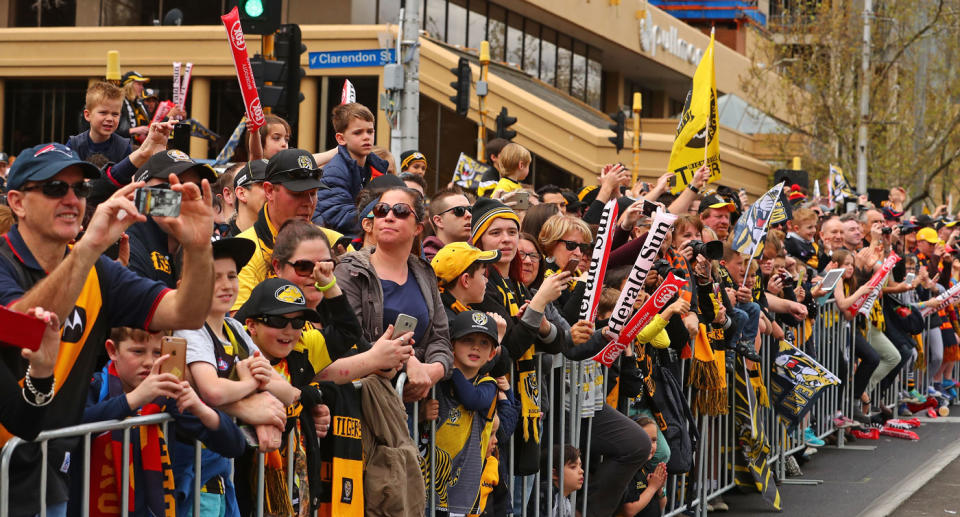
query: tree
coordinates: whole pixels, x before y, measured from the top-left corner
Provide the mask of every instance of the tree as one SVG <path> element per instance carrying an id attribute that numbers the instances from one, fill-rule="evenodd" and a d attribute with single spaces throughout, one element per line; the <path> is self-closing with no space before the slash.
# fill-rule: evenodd
<path id="1" fill-rule="evenodd" d="M 943 201 L 957 187 L 950 172 L 960 168 L 960 86 L 954 60 L 960 53 L 960 0 L 874 0 L 874 14 L 871 20 L 871 87 L 868 126 L 868 182 L 871 187 L 905 186 L 914 205 L 939 194 Z M 825 176 L 830 162 L 840 165 L 851 176 L 856 169 L 863 26 L 862 2 L 799 2 L 771 21 L 767 37 L 751 57 L 754 64 L 742 85 L 757 107 L 766 112 L 780 114 L 779 120 L 794 134 L 778 140 L 783 156 L 789 156 L 788 145 L 795 150 L 799 139 L 807 168 L 817 176 Z M 777 75 L 791 84 L 776 83 Z"/>

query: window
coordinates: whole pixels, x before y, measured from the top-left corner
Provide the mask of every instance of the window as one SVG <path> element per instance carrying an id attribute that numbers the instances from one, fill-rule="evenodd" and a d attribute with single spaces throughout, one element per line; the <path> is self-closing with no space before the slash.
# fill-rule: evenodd
<path id="1" fill-rule="evenodd" d="M 524 52 L 522 67 L 527 73 L 535 77 L 539 76 L 540 54 L 540 40 L 539 36 L 540 30 L 540 25 L 534 22 L 527 20 L 525 29 Z"/>
<path id="2" fill-rule="evenodd" d="M 540 55 L 540 79 L 546 83 L 556 86 L 557 70 L 557 44 L 556 46 L 557 33 L 548 27 L 542 27 L 542 33 Z"/>
<path id="3" fill-rule="evenodd" d="M 492 60 L 501 61 L 506 61 L 506 44 L 507 40 L 506 29 L 506 11 L 500 7 L 490 3 L 488 13 L 488 37 Z"/>
<path id="4" fill-rule="evenodd" d="M 585 100 L 586 84 L 587 75 L 585 54 L 586 48 L 584 44 L 580 42 L 575 42 L 573 58 L 573 70 L 571 78 L 571 95 L 581 100 Z"/>
<path id="5" fill-rule="evenodd" d="M 76 0 L 16 0 L 15 9 L 14 26 L 19 27 L 74 26 L 76 22 Z"/>
<path id="6" fill-rule="evenodd" d="M 378 5 L 377 10 L 377 24 L 398 24 L 399 20 L 400 0 L 377 0 Z"/>
<path id="7" fill-rule="evenodd" d="M 602 110 L 602 66 L 600 62 L 592 58 L 597 51 L 588 48 L 590 59 L 588 59 L 587 70 L 586 102 L 597 110 Z"/>
<path id="8" fill-rule="evenodd" d="M 80 133 L 80 129 L 87 85 L 86 80 L 21 80 L 7 79 L 5 85 L 5 104 L 4 135 L 3 150 L 13 156 L 28 147 L 47 142 L 65 142 L 70 136 Z"/>
<path id="9" fill-rule="evenodd" d="M 450 0 L 448 4 L 447 31 L 447 42 L 453 45 L 466 46 L 467 24 L 467 17 L 466 0 Z"/>
<path id="10" fill-rule="evenodd" d="M 433 37 L 446 41 L 446 35 L 445 31 L 446 23 L 446 4 L 445 0 L 426 0 L 426 11 L 424 11 L 424 18 L 425 30 Z"/>
<path id="11" fill-rule="evenodd" d="M 486 13 L 487 9 L 487 4 L 479 0 L 470 0 L 469 5 L 470 9 L 468 15 L 468 27 L 467 46 L 479 51 L 482 41 L 486 39 L 487 21 Z"/>
<path id="12" fill-rule="evenodd" d="M 508 12 L 507 36 L 506 61 L 511 64 L 522 67 L 523 61 L 523 51 L 524 39 L 523 28 L 524 18 L 516 13 Z"/>
<path id="13" fill-rule="evenodd" d="M 558 39 L 557 70 L 556 88 L 568 93 L 571 91 L 571 73 L 573 64 L 572 60 L 573 54 L 571 48 L 571 41 L 570 36 L 560 35 Z"/>

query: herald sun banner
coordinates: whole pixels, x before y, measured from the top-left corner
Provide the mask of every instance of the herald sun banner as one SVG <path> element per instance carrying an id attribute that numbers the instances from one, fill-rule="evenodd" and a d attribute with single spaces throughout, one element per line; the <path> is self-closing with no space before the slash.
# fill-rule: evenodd
<path id="1" fill-rule="evenodd" d="M 674 298 L 686 284 L 688 280 L 675 276 L 671 271 L 665 280 L 647 300 L 613 340 L 600 352 L 592 359 L 609 367 L 622 352 L 633 340 L 636 336 L 670 300 Z"/>
<path id="2" fill-rule="evenodd" d="M 581 300 L 579 316 L 581 320 L 594 321 L 600 299 L 599 294 L 602 288 L 611 246 L 613 232 L 618 216 L 618 205 L 616 199 L 611 199 L 604 208 L 601 217 L 587 276 L 585 293 Z"/>
<path id="3" fill-rule="evenodd" d="M 345 79 L 343 85 L 341 93 L 341 104 L 353 103 L 356 102 L 356 94 L 355 87 L 349 79 Z"/>
<path id="4" fill-rule="evenodd" d="M 156 122 L 160 122 L 164 120 L 169 112 L 174 107 L 175 103 L 168 100 L 164 100 L 158 104 L 153 117 L 151 123 Z"/>
<path id="5" fill-rule="evenodd" d="M 901 259 L 892 251 L 889 256 L 883 262 L 880 269 L 876 271 L 867 284 L 871 287 L 871 291 L 862 296 L 854 302 L 848 310 L 850 314 L 854 316 L 859 313 L 865 316 L 869 315 L 870 310 L 880 293 L 883 283 L 892 270 L 893 266 Z"/>
<path id="6" fill-rule="evenodd" d="M 668 170 L 674 172 L 676 181 L 671 193 L 678 194 L 690 183 L 695 172 L 705 163 L 710 169 L 709 183 L 720 180 L 719 143 L 716 81 L 714 58 L 714 35 L 711 31 L 711 39 L 695 72 L 692 88 L 688 94 L 680 118 L 668 165 Z"/>
<path id="7" fill-rule="evenodd" d="M 264 115 L 246 48 L 244 35 L 236 6 L 231 11 L 220 17 L 226 29 L 233 56 L 245 109 L 247 119 L 251 121 L 254 130 L 258 129 L 264 125 Z"/>
<path id="8" fill-rule="evenodd" d="M 185 110 L 185 105 L 189 88 L 192 72 L 193 63 L 188 62 L 184 65 L 180 62 L 173 62 L 173 103 L 181 108 Z"/>
<path id="9" fill-rule="evenodd" d="M 922 306 L 920 313 L 925 317 L 941 309 L 960 298 L 960 283 L 957 283 L 948 290 L 942 293 L 935 298 L 935 303 Z"/>
<path id="10" fill-rule="evenodd" d="M 608 332 L 617 337 L 633 313 L 633 306 L 639 294 L 643 289 L 646 277 L 656 258 L 666 236 L 678 216 L 659 210 L 655 214 L 649 231 L 636 261 L 625 283 L 608 323 Z M 593 359 L 605 364 L 601 353 Z M 616 358 L 619 352 L 610 361 Z"/>

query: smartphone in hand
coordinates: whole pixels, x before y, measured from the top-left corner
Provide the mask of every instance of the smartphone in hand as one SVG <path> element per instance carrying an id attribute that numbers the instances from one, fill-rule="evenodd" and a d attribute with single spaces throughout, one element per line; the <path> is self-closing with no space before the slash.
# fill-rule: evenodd
<path id="1" fill-rule="evenodd" d="M 160 373 L 171 373 L 179 379 L 183 381 L 185 375 L 186 365 L 185 361 L 187 343 L 185 339 L 180 337 L 165 336 L 161 338 L 161 355 L 171 355 L 161 366 Z"/>

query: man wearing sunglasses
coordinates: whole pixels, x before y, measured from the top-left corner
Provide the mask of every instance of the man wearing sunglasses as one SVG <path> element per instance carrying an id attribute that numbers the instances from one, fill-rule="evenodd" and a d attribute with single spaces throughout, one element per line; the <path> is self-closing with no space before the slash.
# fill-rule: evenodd
<path id="1" fill-rule="evenodd" d="M 147 215 L 147 220 L 133 225 L 127 231 L 129 238 L 130 255 L 128 267 L 139 275 L 149 279 L 162 282 L 172 289 L 176 288 L 180 275 L 180 243 L 166 218 L 155 218 Z M 181 183 L 192 183 L 199 186 L 204 178 L 212 185 L 216 180 L 216 175 L 208 165 L 197 163 L 182 151 L 171 149 L 153 155 L 138 171 L 135 177 L 137 181 L 145 182 L 147 187 L 169 189 L 168 179 L 171 174 L 176 175 Z"/>
<path id="2" fill-rule="evenodd" d="M 80 423 L 90 381 L 110 328 L 122 326 L 141 328 L 153 331 L 200 327 L 212 301 L 213 263 L 210 239 L 213 223 L 212 195 L 209 185 L 181 184 L 175 175 L 169 178 L 173 190 L 181 192 L 183 199 L 179 217 L 169 219 L 171 230 L 184 248 L 183 288 L 172 290 L 160 283 L 142 278 L 102 254 L 132 223 L 145 220 L 133 204 L 134 190 L 144 185 L 138 182 L 125 186 L 96 208 L 83 236 L 77 240 L 90 189 L 83 180 L 98 177 L 98 170 L 67 147 L 56 143 L 39 145 L 21 152 L 10 171 L 8 201 L 19 223 L 0 239 L 0 303 L 20 312 L 39 306 L 56 313 L 64 324 L 53 382 L 56 397 L 46 398 L 49 393 L 35 394 L 33 403 L 48 404 L 43 429 L 55 429 Z M 14 515 L 35 514 L 40 510 L 36 487 L 40 485 L 41 458 L 39 445 L 27 444 L 16 449 L 11 470 L 11 508 Z M 49 471 L 47 482 L 47 508 L 61 513 L 69 492 L 66 476 L 58 466 L 68 464 L 77 439 L 52 440 L 48 445 Z M 30 374 L 17 352 L 0 357 L 19 379 Z M 0 428 L 0 442 L 11 436 Z M 33 384 L 51 380 L 34 379 Z"/>
<path id="3" fill-rule="evenodd" d="M 320 179 L 320 171 L 311 153 L 301 149 L 284 149 L 275 154 L 267 162 L 262 183 L 263 194 L 266 200 L 254 225 L 237 236 L 252 240 L 257 246 L 257 250 L 238 275 L 240 283 L 238 295 L 233 311 L 237 311 L 249 297 L 253 288 L 265 279 L 274 276 L 270 260 L 276 235 L 285 222 L 296 218 L 310 222 L 313 215 L 319 190 L 324 190 L 328 188 Z M 344 235 L 327 228 L 322 228 L 330 243 L 335 243 Z"/>
<path id="4" fill-rule="evenodd" d="M 456 242 L 465 242 L 469 241 L 472 216 L 471 211 L 472 204 L 459 190 L 445 189 L 436 193 L 431 200 L 428 208 L 431 222 L 433 226 L 435 234 L 423 240 L 423 252 L 426 260 L 431 261 L 441 247 Z"/>

